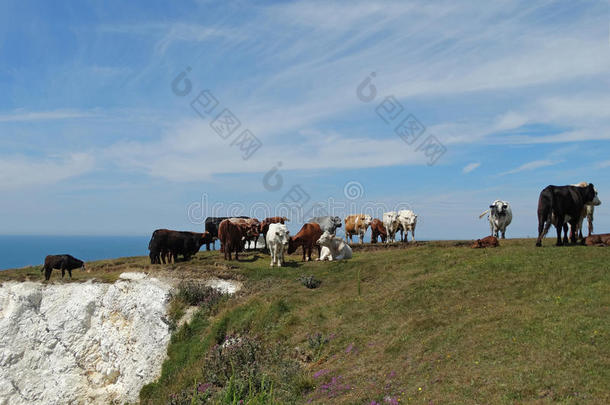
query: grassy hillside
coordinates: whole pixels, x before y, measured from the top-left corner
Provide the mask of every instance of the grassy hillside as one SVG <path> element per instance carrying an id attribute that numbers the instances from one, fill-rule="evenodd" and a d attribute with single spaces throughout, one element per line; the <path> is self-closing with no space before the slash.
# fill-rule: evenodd
<path id="1" fill-rule="evenodd" d="M 269 268 L 269 256 L 252 252 L 227 266 L 217 252 L 201 252 L 189 263 L 151 267 L 143 257 L 93 263 L 91 273 L 74 272 L 76 281 L 92 276 L 109 281 L 122 270 L 141 270 L 191 278 L 204 277 L 208 274 L 241 279 L 246 287 L 237 297 L 203 306 L 191 323 L 175 332 L 160 379 L 142 389 L 141 402 L 154 404 L 180 401 L 174 393 L 188 398 L 198 386 L 201 398 L 213 390 L 206 383 L 214 381 L 217 402 L 236 404 L 240 397 L 228 398 L 239 381 L 255 382 L 251 403 L 311 403 L 332 404 L 410 403 L 441 404 L 470 403 L 610 403 L 610 249 L 580 246 L 556 248 L 548 241 L 544 248 L 534 248 L 534 240 L 509 240 L 496 249 L 475 250 L 460 242 L 431 242 L 405 248 L 366 247 L 355 250 L 353 260 L 333 263 L 301 263 L 299 255 L 291 256 L 287 268 Z M 218 345 L 226 335 L 238 335 L 242 346 L 236 356 L 219 353 Z M 2 278 L 41 277 L 35 268 L 0 273 Z M 306 289 L 297 278 L 310 274 L 323 282 L 317 289 Z"/>

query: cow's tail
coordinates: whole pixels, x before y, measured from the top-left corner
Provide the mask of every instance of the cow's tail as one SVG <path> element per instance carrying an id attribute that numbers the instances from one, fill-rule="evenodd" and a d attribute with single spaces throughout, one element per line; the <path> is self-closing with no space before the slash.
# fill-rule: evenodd
<path id="1" fill-rule="evenodd" d="M 554 189 L 550 186 L 543 190 L 539 198 L 538 215 L 538 233 L 537 246 L 540 246 L 541 240 L 545 237 L 549 230 L 553 222 L 553 215 L 554 207 L 556 206 Z M 545 205 L 543 201 L 544 193 L 548 188 L 550 195 L 550 205 Z"/>
<path id="2" fill-rule="evenodd" d="M 488 214 L 490 210 L 489 209 L 483 212 L 483 213 L 479 215 L 479 219 L 483 218 L 484 216 Z"/>

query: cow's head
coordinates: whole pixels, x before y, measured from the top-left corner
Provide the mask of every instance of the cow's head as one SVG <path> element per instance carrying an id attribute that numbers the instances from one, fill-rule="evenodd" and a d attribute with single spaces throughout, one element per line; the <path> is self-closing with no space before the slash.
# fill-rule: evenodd
<path id="1" fill-rule="evenodd" d="M 290 235 L 288 230 L 285 225 L 281 224 L 272 224 L 276 226 L 270 226 L 269 230 L 270 232 L 274 232 L 276 238 L 284 247 L 288 247 L 289 245 Z"/>
<path id="2" fill-rule="evenodd" d="M 598 193 L 596 188 L 594 187 L 593 186 L 594 193 L 594 197 L 589 205 L 596 206 L 600 205 L 601 204 L 601 200 L 598 197 Z"/>
<path id="3" fill-rule="evenodd" d="M 363 220 L 364 224 L 366 227 L 370 226 L 371 223 L 373 219 L 370 215 L 365 215 Z"/>
<path id="4" fill-rule="evenodd" d="M 290 254 L 294 253 L 297 249 L 299 245 L 298 244 L 295 239 L 295 237 L 289 237 L 288 240 L 288 246 L 287 253 Z"/>
<path id="5" fill-rule="evenodd" d="M 333 235 L 327 231 L 325 231 L 320 237 L 317 241 L 317 244 L 321 246 L 326 246 L 326 247 L 330 246 L 330 244 L 333 238 Z"/>
<path id="6" fill-rule="evenodd" d="M 491 206 L 490 204 L 491 214 L 494 215 L 502 216 L 506 215 L 509 207 L 508 203 L 504 201 L 496 200 Z"/>
<path id="7" fill-rule="evenodd" d="M 481 240 L 479 239 L 475 241 L 471 247 L 472 248 L 481 248 L 482 246 Z"/>
<path id="8" fill-rule="evenodd" d="M 334 226 L 338 228 L 342 226 L 342 221 L 340 217 L 336 216 L 332 217 L 331 218 L 331 222 L 333 225 Z"/>

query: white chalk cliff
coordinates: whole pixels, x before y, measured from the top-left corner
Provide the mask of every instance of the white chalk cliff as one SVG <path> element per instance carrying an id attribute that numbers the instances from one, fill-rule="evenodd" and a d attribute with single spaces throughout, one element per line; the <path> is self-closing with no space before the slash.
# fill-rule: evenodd
<path id="1" fill-rule="evenodd" d="M 136 273 L 129 273 L 113 284 L 88 282 L 45 285 L 33 282 L 8 282 L 0 286 L 0 404 L 98 404 L 137 402 L 139 392 L 142 386 L 155 380 L 159 375 L 170 337 L 170 331 L 165 317 L 171 286 L 162 281 Z"/>

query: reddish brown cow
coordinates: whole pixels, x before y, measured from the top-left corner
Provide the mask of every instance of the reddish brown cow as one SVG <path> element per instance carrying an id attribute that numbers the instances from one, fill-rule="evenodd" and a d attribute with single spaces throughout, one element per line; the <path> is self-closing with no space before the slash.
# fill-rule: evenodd
<path id="1" fill-rule="evenodd" d="M 290 220 L 285 217 L 281 217 L 278 216 L 274 217 L 268 217 L 264 219 L 260 225 L 260 233 L 262 233 L 264 242 L 265 244 L 265 249 L 267 249 L 267 246 L 266 237 L 269 227 L 269 225 L 275 223 L 279 223 L 284 224 Z"/>
<path id="2" fill-rule="evenodd" d="M 260 222 L 255 218 L 230 218 L 229 220 L 235 224 L 239 224 L 242 228 L 246 230 L 243 236 L 245 240 L 244 239 L 244 243 L 247 243 L 248 248 L 250 248 L 250 243 L 254 240 L 256 248 L 256 242 L 259 236 Z"/>
<path id="3" fill-rule="evenodd" d="M 585 239 L 585 244 L 588 246 L 610 246 L 610 234 L 606 233 L 607 234 L 603 234 L 591 235 L 586 238 Z"/>
<path id="4" fill-rule="evenodd" d="M 218 231 L 218 237 L 221 243 L 221 249 L 224 253 L 224 260 L 232 260 L 231 253 L 235 251 L 235 257 L 238 261 L 238 254 L 243 248 L 242 238 L 248 234 L 249 228 L 247 224 L 231 221 L 229 218 L 220 223 Z"/>
<path id="5" fill-rule="evenodd" d="M 319 225 L 315 223 L 306 223 L 297 234 L 289 239 L 288 255 L 295 252 L 300 245 L 303 249 L 303 261 L 310 261 L 312 252 L 314 246 L 317 246 L 318 252 L 318 257 L 320 257 L 321 246 L 317 245 L 317 241 L 323 233 Z M 307 254 L 307 260 L 305 259 Z"/>
<path id="6" fill-rule="evenodd" d="M 494 236 L 488 236 L 486 237 L 478 240 L 474 242 L 474 244 L 470 247 L 475 248 L 476 248 L 498 247 L 499 243 L 498 239 Z"/>
<path id="7" fill-rule="evenodd" d="M 370 225 L 372 233 L 371 238 L 371 243 L 377 243 L 377 238 L 380 237 L 382 242 L 385 243 L 387 238 L 387 232 L 384 225 L 382 221 L 378 219 L 373 219 L 373 220 Z"/>

